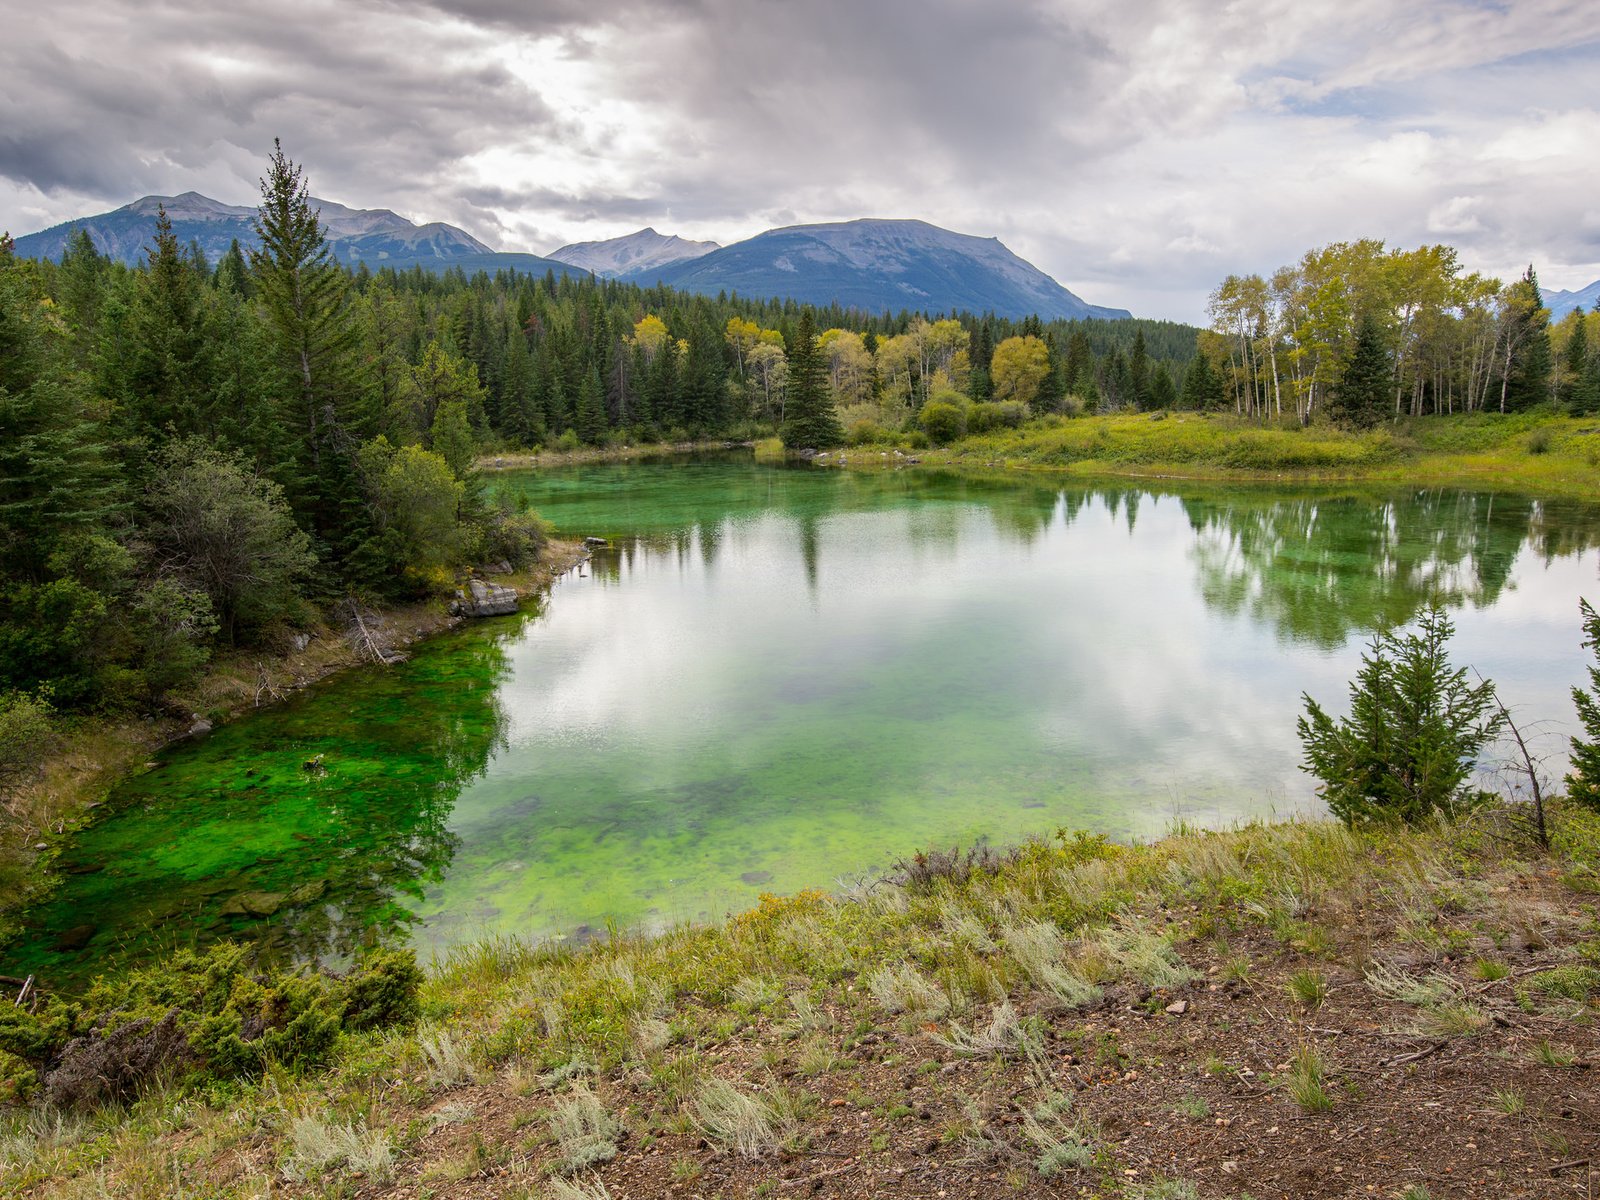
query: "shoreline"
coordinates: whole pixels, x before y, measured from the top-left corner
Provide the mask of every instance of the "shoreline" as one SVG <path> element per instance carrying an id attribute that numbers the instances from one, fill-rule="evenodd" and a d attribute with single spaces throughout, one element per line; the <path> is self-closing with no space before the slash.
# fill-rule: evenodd
<path id="1" fill-rule="evenodd" d="M 305 643 L 272 650 L 231 650 L 214 658 L 196 683 L 171 697 L 163 714 L 119 719 L 84 717 L 71 719 L 37 780 L 19 789 L 4 829 L 5 847 L 14 863 L 0 898 L 0 945 L 13 936 L 15 917 L 50 891 L 57 881 L 51 863 L 65 840 L 91 820 L 115 785 L 149 764 L 154 755 L 217 726 L 290 699 L 295 694 L 353 668 L 372 664 L 372 657 L 358 652 L 337 627 L 324 620 L 301 635 Z M 375 611 L 385 645 L 400 652 L 473 619 L 448 613 L 449 597 L 434 597 Z M 476 570 L 473 577 L 518 589 L 519 600 L 549 589 L 557 580 L 589 558 L 589 551 L 578 541 L 551 540 L 532 564 L 506 575 Z"/>

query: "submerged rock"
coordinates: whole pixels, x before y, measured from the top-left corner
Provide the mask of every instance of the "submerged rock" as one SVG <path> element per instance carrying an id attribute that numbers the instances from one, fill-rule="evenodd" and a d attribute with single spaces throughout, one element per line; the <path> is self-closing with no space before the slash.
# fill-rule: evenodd
<path id="1" fill-rule="evenodd" d="M 85 924 L 74 927 L 63 932 L 55 944 L 55 950 L 62 952 L 73 952 L 84 948 L 93 938 L 97 931 L 97 927 L 90 924 Z"/>
<path id="2" fill-rule="evenodd" d="M 289 898 L 293 904 L 306 904 L 321 898 L 327 888 L 326 880 L 316 880 L 300 886 L 290 893 Z"/>
<path id="3" fill-rule="evenodd" d="M 220 911 L 223 916 L 242 915 L 257 917 L 267 917 L 276 913 L 289 898 L 288 893 L 276 892 L 250 891 L 237 894 L 224 904 Z"/>
<path id="4" fill-rule="evenodd" d="M 461 615 L 472 617 L 483 617 L 515 613 L 518 609 L 519 596 L 516 589 L 491 583 L 478 579 L 471 579 L 465 592 L 458 592 L 458 600 L 454 608 Z"/>

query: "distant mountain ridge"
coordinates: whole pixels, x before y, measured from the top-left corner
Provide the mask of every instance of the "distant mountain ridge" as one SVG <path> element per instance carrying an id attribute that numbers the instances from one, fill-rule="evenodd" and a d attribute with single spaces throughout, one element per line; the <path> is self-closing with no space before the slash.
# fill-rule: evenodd
<path id="1" fill-rule="evenodd" d="M 553 268 L 560 274 L 577 273 L 567 265 L 528 254 L 502 255 L 455 226 L 437 222 L 418 225 L 387 209 L 358 210 L 331 201 L 309 198 L 312 209 L 318 209 L 332 255 L 351 268 L 364 261 L 371 270 L 386 266 L 404 270 L 418 265 L 434 271 L 459 266 L 468 273 L 510 267 L 541 274 Z M 257 211 L 254 207 L 229 205 L 194 192 L 171 196 L 147 196 L 111 212 L 74 220 L 15 239 L 15 250 L 21 256 L 59 260 L 74 229 L 85 229 L 101 253 L 132 266 L 143 260 L 151 244 L 158 207 L 164 207 L 180 244 L 196 243 L 213 264 L 225 253 L 235 238 L 246 248 L 259 244 L 253 226 Z"/>
<path id="2" fill-rule="evenodd" d="M 784 298 L 821 306 L 836 305 L 875 314 L 901 311 L 993 313 L 1005 317 L 1126 319 L 1129 311 L 1089 304 L 996 240 L 957 233 L 917 220 L 866 219 L 774 229 L 730 246 L 691 241 L 647 228 L 625 237 L 563 246 L 548 256 L 497 252 L 457 227 L 437 222 L 418 225 L 387 209 L 359 210 L 314 198 L 335 259 L 350 267 L 478 271 L 514 269 L 533 274 L 598 275 L 648 286 L 659 283 L 702 295 L 734 290 L 753 299 Z M 78 219 L 15 239 L 18 255 L 59 260 L 74 229 L 84 228 L 101 252 L 132 266 L 142 261 L 151 243 L 158 206 L 164 206 L 180 244 L 194 243 L 214 263 L 236 238 L 246 248 L 256 244 L 254 207 L 229 205 L 194 192 L 173 196 L 147 196 L 110 212 Z"/>
<path id="3" fill-rule="evenodd" d="M 1588 285 L 1575 291 L 1558 290 L 1554 291 L 1542 291 L 1542 299 L 1544 306 L 1550 310 L 1552 322 L 1558 322 L 1577 307 L 1581 306 L 1587 311 L 1593 311 L 1600 303 L 1600 280 L 1596 280 Z"/>
<path id="4" fill-rule="evenodd" d="M 1128 319 L 1129 311 L 1090 305 L 995 239 L 960 234 L 917 220 L 861 219 L 848 222 L 793 226 L 769 231 L 694 259 L 622 276 L 643 284 L 661 283 L 703 295 L 732 290 L 753 298 L 784 297 L 820 306 L 834 304 L 873 313 L 904 310 L 992 312 L 1005 317 Z"/>
<path id="5" fill-rule="evenodd" d="M 546 257 L 610 278 L 659 269 L 673 263 L 701 257 L 722 247 L 715 241 L 690 241 L 674 235 L 663 235 L 648 227 L 623 237 L 569 244 L 550 252 Z"/>

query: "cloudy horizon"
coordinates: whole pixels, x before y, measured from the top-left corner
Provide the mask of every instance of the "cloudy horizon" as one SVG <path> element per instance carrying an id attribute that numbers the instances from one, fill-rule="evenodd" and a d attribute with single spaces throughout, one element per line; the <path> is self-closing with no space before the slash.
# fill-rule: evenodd
<path id="1" fill-rule="evenodd" d="M 1600 7 L 1562 0 L 1497 5 L 1459 0 L 1310 2 L 1248 0 L 1219 12 L 1200 1 L 978 5 L 959 0 L 782 3 L 745 0 L 287 0 L 268 11 L 173 0 L 153 9 L 124 0 L 69 0 L 12 17 L 0 56 L 0 227 L 19 235 L 155 195 L 195 190 L 230 204 L 252 204 L 274 136 L 304 169 L 314 194 L 356 208 L 390 208 L 416 221 L 449 221 L 498 249 L 545 253 L 565 243 L 618 236 L 643 227 L 726 245 L 776 225 L 902 216 L 1001 241 L 1090 302 L 1202 323 L 1206 295 L 1226 273 L 1269 272 L 1312 247 L 1367 236 L 1405 247 L 1441 241 L 1458 246 L 1465 267 L 1509 279 L 1532 261 L 1545 288 L 1577 289 L 1600 276 L 1600 109 L 1585 100 L 1600 62 Z"/>

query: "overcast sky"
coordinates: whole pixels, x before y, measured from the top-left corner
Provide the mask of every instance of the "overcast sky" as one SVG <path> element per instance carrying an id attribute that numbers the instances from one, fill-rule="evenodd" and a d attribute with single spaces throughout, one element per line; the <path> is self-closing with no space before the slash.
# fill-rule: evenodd
<path id="1" fill-rule="evenodd" d="M 196 0 L 62 0 L 10 8 L 0 49 L 0 226 L 18 235 L 154 194 L 197 190 L 229 203 L 253 203 L 274 135 L 304 168 L 316 196 L 459 225 L 498 249 L 540 251 L 641 228 L 728 243 L 776 225 L 866 217 L 912 217 L 1002 241 L 1088 300 L 1144 315 L 1201 321 L 1206 295 L 1227 272 L 1269 271 L 1316 245 L 1370 235 L 1401 247 L 1447 240 L 1469 267 L 1509 278 L 1532 260 L 1546 288 L 1577 288 L 1600 276 L 1600 4 L 1593 0 L 1281 0 L 1018 3 L 1001 0 L 286 0 L 244 5 Z"/>

